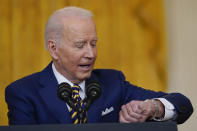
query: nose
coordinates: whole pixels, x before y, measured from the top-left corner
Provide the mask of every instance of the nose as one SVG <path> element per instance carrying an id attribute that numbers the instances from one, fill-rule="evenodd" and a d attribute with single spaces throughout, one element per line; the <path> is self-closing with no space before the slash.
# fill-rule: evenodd
<path id="1" fill-rule="evenodd" d="M 96 47 L 92 47 L 92 46 L 88 44 L 87 48 L 86 46 L 85 55 L 84 56 L 89 59 L 92 59 L 96 57 L 97 53 L 97 48 Z"/>

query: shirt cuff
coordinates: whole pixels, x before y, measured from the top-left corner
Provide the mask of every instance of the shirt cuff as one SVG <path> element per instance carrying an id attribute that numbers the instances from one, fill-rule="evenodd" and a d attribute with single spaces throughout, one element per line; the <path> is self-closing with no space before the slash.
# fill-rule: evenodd
<path id="1" fill-rule="evenodd" d="M 164 121 L 174 119 L 174 118 L 176 114 L 175 109 L 174 111 L 175 108 L 173 104 L 172 104 L 164 98 L 154 98 L 161 101 L 165 108 L 165 114 L 163 118 L 157 119 L 156 118 L 153 120 L 158 121 Z"/>

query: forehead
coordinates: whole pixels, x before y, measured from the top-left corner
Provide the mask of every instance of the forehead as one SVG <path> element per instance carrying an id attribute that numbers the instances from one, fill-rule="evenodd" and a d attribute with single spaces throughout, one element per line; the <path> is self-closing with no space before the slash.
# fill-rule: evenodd
<path id="1" fill-rule="evenodd" d="M 67 37 L 69 37 L 69 39 L 86 39 L 84 38 L 91 39 L 95 39 L 97 38 L 96 29 L 95 25 L 92 19 L 90 18 L 82 18 L 74 17 L 72 18 L 72 17 L 63 21 L 64 25 L 64 32 Z"/>

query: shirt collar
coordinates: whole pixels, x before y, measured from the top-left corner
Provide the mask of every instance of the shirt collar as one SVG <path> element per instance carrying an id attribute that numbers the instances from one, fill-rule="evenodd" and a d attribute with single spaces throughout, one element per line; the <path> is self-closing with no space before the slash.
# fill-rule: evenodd
<path id="1" fill-rule="evenodd" d="M 56 70 L 54 63 L 52 63 L 52 69 L 55 76 L 58 82 L 58 84 L 63 83 L 61 82 L 65 82 L 69 84 L 70 86 L 71 84 L 71 88 L 74 84 L 61 74 Z M 82 82 L 78 84 L 80 86 L 81 90 L 85 92 L 85 80 L 83 81 Z"/>

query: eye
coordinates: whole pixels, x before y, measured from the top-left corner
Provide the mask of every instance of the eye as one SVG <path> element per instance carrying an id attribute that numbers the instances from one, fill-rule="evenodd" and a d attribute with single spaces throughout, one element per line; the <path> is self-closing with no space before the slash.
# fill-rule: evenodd
<path id="1" fill-rule="evenodd" d="M 82 42 L 77 42 L 76 41 L 75 46 L 80 49 L 83 48 L 86 43 L 86 41 L 80 41 Z"/>
<path id="2" fill-rule="evenodd" d="M 92 47 L 96 47 L 97 40 L 93 40 L 93 42 L 92 40 L 90 44 Z"/>

